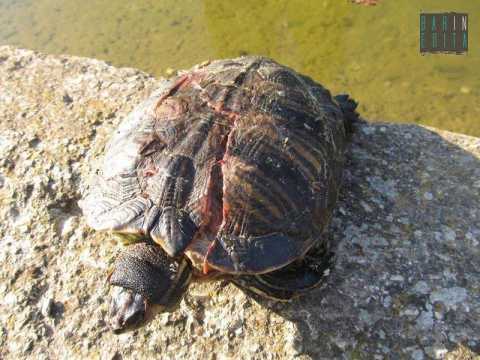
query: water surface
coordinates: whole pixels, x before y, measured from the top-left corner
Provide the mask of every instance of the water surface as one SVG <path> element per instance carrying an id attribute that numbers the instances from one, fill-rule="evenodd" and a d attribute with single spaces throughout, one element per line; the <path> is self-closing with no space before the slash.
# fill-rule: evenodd
<path id="1" fill-rule="evenodd" d="M 367 119 L 419 123 L 459 132 L 480 136 L 480 51 L 478 47 L 480 36 L 480 20 L 475 15 L 480 13 L 480 2 L 469 0 L 439 0 L 401 1 L 385 0 L 379 5 L 371 7 L 357 6 L 346 1 L 240 0 L 219 1 L 207 0 L 134 0 L 0 0 L 0 44 L 11 44 L 50 53 L 63 53 L 104 59 L 115 65 L 136 67 L 161 77 L 173 69 L 187 68 L 206 59 L 233 57 L 244 54 L 264 54 L 305 73 L 335 92 L 348 92 L 360 102 L 360 111 Z M 469 51 L 467 55 L 436 55 L 420 56 L 419 51 L 419 11 L 453 11 L 469 13 Z"/>

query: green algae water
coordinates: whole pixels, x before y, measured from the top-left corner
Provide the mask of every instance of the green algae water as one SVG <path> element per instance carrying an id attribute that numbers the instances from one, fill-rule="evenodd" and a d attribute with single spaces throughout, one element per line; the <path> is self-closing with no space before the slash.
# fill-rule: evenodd
<path id="1" fill-rule="evenodd" d="M 480 137 L 480 16 L 480 2 L 469 0 L 384 1 L 375 6 L 358 6 L 346 1 L 243 0 L 239 1 L 187 0 L 135 0 L 0 0 L 0 44 L 9 44 L 55 54 L 68 54 L 93 57 L 109 61 L 114 65 L 136 67 L 161 77 L 171 69 L 182 69 L 205 60 L 251 54 L 266 55 L 312 77 L 334 92 L 349 92 L 360 104 L 360 111 L 364 117 L 372 121 L 414 122 Z M 466 55 L 439 54 L 422 56 L 419 50 L 419 17 L 421 12 L 442 12 L 447 11 L 465 12 L 469 14 L 469 49 Z"/>

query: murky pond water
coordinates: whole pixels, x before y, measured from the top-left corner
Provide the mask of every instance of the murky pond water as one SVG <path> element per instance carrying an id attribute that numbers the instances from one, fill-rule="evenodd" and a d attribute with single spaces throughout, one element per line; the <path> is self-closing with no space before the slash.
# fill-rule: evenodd
<path id="1" fill-rule="evenodd" d="M 298 1 L 288 0 L 234 0 L 224 1 L 202 0 L 113 0 L 0 0 L 0 44 L 12 44 L 51 53 L 63 53 L 100 58 L 117 65 L 137 67 L 161 77 L 169 68 L 180 69 L 208 59 L 238 56 L 242 54 L 264 54 L 309 75 L 335 92 L 348 92 L 360 102 L 360 111 L 367 119 L 420 123 L 454 131 L 480 136 L 480 21 L 475 15 L 480 13 L 480 2 L 469 0 L 441 0 L 401 1 L 385 0 L 376 6 L 365 7 L 352 4 L 347 1 L 329 0 Z M 419 52 L 419 11 L 456 11 L 469 13 L 469 51 L 467 55 L 435 55 L 421 56 Z"/>

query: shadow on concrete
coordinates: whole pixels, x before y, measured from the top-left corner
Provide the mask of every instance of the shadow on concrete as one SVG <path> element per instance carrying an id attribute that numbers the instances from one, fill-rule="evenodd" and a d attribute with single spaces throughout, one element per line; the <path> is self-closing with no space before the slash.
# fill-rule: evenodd
<path id="1" fill-rule="evenodd" d="M 437 133 L 417 125 L 385 124 L 359 124 L 348 149 L 344 186 L 329 234 L 337 245 L 337 261 L 335 269 L 324 286 L 290 303 L 277 303 L 254 297 L 261 305 L 296 323 L 299 331 L 295 345 L 296 351 L 318 358 L 409 358 L 416 356 L 434 356 L 436 352 L 454 348 L 458 342 L 480 352 L 480 299 L 478 295 L 478 279 L 480 275 L 480 210 L 480 139 L 455 134 Z M 465 149 L 470 147 L 477 155 Z"/>

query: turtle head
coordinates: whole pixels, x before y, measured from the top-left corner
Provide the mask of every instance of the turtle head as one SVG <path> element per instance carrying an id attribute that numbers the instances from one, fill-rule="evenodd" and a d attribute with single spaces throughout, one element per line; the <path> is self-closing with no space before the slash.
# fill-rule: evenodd
<path id="1" fill-rule="evenodd" d="M 140 327 L 152 319 L 157 313 L 171 310 L 178 305 L 190 281 L 191 275 L 190 267 L 185 259 L 176 259 L 169 257 L 158 245 L 139 243 L 127 247 L 115 261 L 114 268 L 108 279 L 112 287 L 109 314 L 109 320 L 110 326 L 115 333 L 120 333 Z"/>

